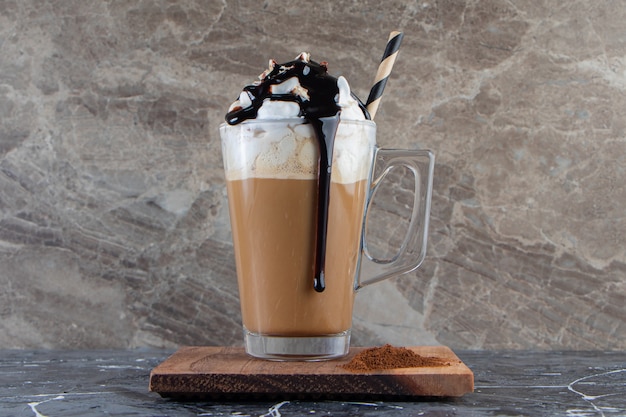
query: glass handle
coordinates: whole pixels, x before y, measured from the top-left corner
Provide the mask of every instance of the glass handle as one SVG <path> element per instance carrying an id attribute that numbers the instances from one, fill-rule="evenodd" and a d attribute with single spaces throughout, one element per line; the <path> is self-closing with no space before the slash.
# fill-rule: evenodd
<path id="1" fill-rule="evenodd" d="M 430 150 L 411 150 L 377 149 L 374 158 L 372 181 L 367 199 L 362 237 L 362 246 L 360 264 L 355 285 L 356 289 L 378 282 L 391 277 L 407 273 L 418 268 L 425 258 L 426 253 L 435 157 Z M 371 256 L 367 246 L 366 232 L 370 219 L 370 210 L 371 204 L 386 175 L 395 167 L 406 167 L 413 175 L 415 185 L 412 211 L 409 226 L 403 241 L 395 255 L 391 259 L 379 260 Z"/>

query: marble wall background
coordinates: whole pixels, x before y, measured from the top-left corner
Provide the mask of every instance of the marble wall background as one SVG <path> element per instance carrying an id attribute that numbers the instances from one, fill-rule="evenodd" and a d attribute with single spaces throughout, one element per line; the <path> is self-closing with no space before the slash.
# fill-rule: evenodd
<path id="1" fill-rule="evenodd" d="M 443 344 L 459 348 L 626 349 L 626 80 L 626 9 L 621 1 L 491 0 L 392 1 L 362 0 L 339 2 L 223 0 L 87 1 L 0 0 L 0 348 L 89 348 L 241 343 L 238 299 L 217 128 L 241 86 L 255 79 L 272 57 L 286 62 L 305 49 L 317 60 L 329 61 L 331 74 L 346 76 L 359 97 L 366 98 L 388 33 L 396 28 L 405 32 L 404 43 L 377 118 L 382 147 L 432 148 L 437 158 L 429 253 L 421 271 L 362 291 L 355 316 L 354 344 Z M 384 222 L 373 234 L 386 243 L 398 214 L 381 206 Z"/>

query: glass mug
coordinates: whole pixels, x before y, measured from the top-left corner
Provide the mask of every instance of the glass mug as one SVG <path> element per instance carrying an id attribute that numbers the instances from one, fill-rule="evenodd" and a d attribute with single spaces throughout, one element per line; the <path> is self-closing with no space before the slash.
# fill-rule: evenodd
<path id="1" fill-rule="evenodd" d="M 387 150 L 376 147 L 376 124 L 371 121 L 340 121 L 335 137 L 332 166 L 325 259 L 325 289 L 321 292 L 314 290 L 313 281 L 316 246 L 318 182 L 318 143 L 313 126 L 302 119 L 279 119 L 275 120 L 249 120 L 236 125 L 221 124 L 220 130 L 241 307 L 246 352 L 253 357 L 277 360 L 320 360 L 341 357 L 348 354 L 354 299 L 357 290 L 372 283 L 416 269 L 425 258 L 435 156 L 429 150 Z M 413 207 L 407 233 L 396 255 L 389 259 L 375 259 L 368 250 L 364 237 L 369 222 L 368 207 L 387 174 L 396 167 L 407 167 L 414 176 Z"/>

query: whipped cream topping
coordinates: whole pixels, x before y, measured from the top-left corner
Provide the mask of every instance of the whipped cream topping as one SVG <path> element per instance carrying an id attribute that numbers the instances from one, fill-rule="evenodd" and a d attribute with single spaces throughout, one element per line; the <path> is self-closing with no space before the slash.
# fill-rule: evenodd
<path id="1" fill-rule="evenodd" d="M 258 178 L 275 179 L 317 179 L 317 163 L 319 159 L 318 143 L 312 125 L 298 119 L 290 119 L 280 122 L 251 123 L 239 124 L 237 129 L 224 125 L 222 133 L 226 140 L 222 141 L 226 178 L 230 181 Z M 331 182 L 343 184 L 354 183 L 368 178 L 373 151 L 376 142 L 375 129 L 371 129 L 373 122 L 359 122 L 346 120 L 339 124 L 335 138 Z"/>

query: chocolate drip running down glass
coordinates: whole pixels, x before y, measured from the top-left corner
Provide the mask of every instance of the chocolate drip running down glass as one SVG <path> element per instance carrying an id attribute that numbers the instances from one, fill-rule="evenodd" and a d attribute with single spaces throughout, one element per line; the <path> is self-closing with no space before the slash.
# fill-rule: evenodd
<path id="1" fill-rule="evenodd" d="M 246 351 L 253 356 L 270 359 L 299 360 L 317 360 L 343 356 L 348 353 L 354 296 L 357 288 L 417 268 L 425 256 L 434 157 L 430 151 L 379 150 L 376 146 L 376 126 L 343 77 L 335 78 L 327 73 L 327 64 L 312 62 L 308 53 L 302 53 L 296 60 L 280 65 L 272 60 L 269 67 L 254 84 L 246 86 L 226 115 L 226 122 L 220 128 L 239 285 Z M 369 202 L 387 173 L 395 167 L 407 167 L 415 176 L 415 196 L 409 230 L 396 256 L 389 260 L 376 260 L 369 255 L 362 236 Z"/>

